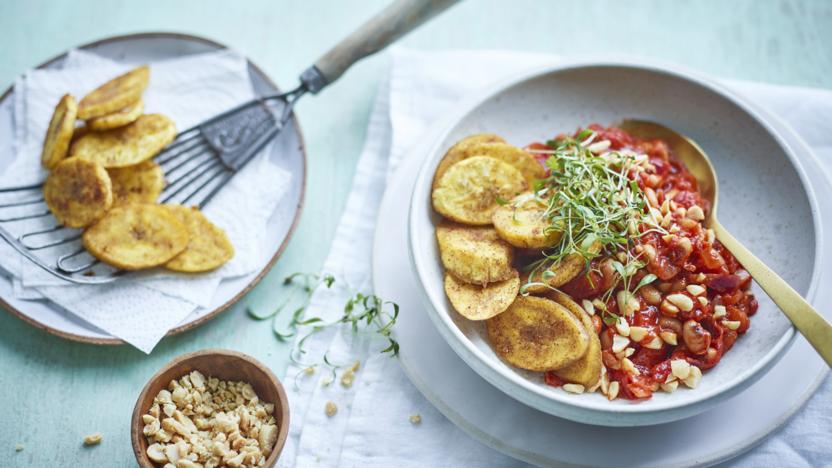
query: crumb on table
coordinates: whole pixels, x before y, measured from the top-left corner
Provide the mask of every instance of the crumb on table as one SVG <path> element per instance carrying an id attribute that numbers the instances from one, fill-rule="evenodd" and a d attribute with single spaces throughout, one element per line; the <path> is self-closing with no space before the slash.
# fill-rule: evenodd
<path id="1" fill-rule="evenodd" d="M 336 414 L 338 409 L 335 403 L 331 401 L 327 401 L 325 405 L 325 413 L 328 417 L 332 417 Z"/>
<path id="2" fill-rule="evenodd" d="M 102 439 L 103 435 L 99 432 L 95 432 L 84 437 L 83 444 L 86 446 L 99 445 Z"/>

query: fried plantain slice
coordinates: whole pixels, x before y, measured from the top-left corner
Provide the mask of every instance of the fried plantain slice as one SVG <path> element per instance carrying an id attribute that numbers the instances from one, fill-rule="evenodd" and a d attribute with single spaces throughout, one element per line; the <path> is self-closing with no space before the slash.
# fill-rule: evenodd
<path id="1" fill-rule="evenodd" d="M 82 236 L 83 245 L 93 256 L 106 263 L 115 267 L 130 270 L 144 269 L 164 264 L 184 250 L 188 246 L 189 240 L 188 230 L 182 222 L 167 209 L 160 205 L 146 204 L 132 204 L 114 208 L 95 224 L 86 229 Z"/>
<path id="2" fill-rule="evenodd" d="M 440 161 L 435 171 L 432 186 L 433 190 L 437 187 L 439 179 L 450 167 L 458 162 L 475 155 L 470 150 L 483 143 L 505 143 L 505 139 L 495 134 L 485 133 L 471 135 L 460 140 L 456 143 L 448 150 Z"/>
<path id="3" fill-rule="evenodd" d="M 520 368 L 535 371 L 546 371 L 560 369 L 577 361 L 585 355 L 589 347 L 589 336 L 580 321 L 561 305 L 549 299 L 531 296 L 525 297 L 519 295 L 506 311 L 487 320 L 486 325 L 489 340 L 496 354 L 510 364 Z"/>
<path id="4" fill-rule="evenodd" d="M 438 185 L 432 192 L 433 207 L 439 213 L 448 218 L 458 222 L 474 225 L 491 225 L 492 216 L 499 204 L 500 200 L 509 200 L 529 188 L 520 171 L 509 164 L 487 156 L 475 156 L 454 164 L 440 179 Z"/>
<path id="5" fill-rule="evenodd" d="M 524 293 L 527 293 L 533 295 L 545 295 L 546 292 L 550 291 L 550 288 L 539 279 L 539 275 L 535 275 L 536 281 L 530 281 L 530 276 L 531 272 L 524 271 L 520 273 L 520 285 Z"/>
<path id="6" fill-rule="evenodd" d="M 118 111 L 88 120 L 86 125 L 92 130 L 97 131 L 101 131 L 113 129 L 127 125 L 137 120 L 142 114 L 144 110 L 144 103 L 140 98 L 138 101 Z"/>
<path id="7" fill-rule="evenodd" d="M 165 186 L 164 172 L 158 164 L 151 160 L 147 160 L 136 165 L 120 168 L 107 169 L 112 183 L 113 197 L 113 206 L 120 206 L 132 203 L 155 203 Z"/>
<path id="8" fill-rule="evenodd" d="M 449 150 L 437 167 L 433 181 L 433 189 L 437 186 L 441 177 L 453 164 L 472 157 L 481 156 L 491 157 L 511 165 L 520 171 L 529 186 L 533 186 L 535 181 L 546 177 L 546 170 L 534 157 L 522 149 L 501 141 L 478 141 L 468 142 L 464 140 L 457 144 L 463 144 L 462 149 L 455 149 L 456 145 Z"/>
<path id="9" fill-rule="evenodd" d="M 79 125 L 75 126 L 70 142 L 70 149 L 79 139 L 91 131 L 86 124 L 83 125 Z"/>
<path id="10" fill-rule="evenodd" d="M 72 95 L 66 94 L 61 98 L 54 111 L 46 134 L 44 140 L 41 157 L 41 164 L 47 169 L 51 169 L 66 157 L 70 143 L 73 137 L 78 107 L 76 100 Z"/>
<path id="11" fill-rule="evenodd" d="M 84 227 L 103 217 L 113 202 L 111 182 L 106 170 L 97 163 L 73 158 L 60 161 L 49 174 L 44 184 L 44 200 L 58 222 L 67 227 L 78 228 Z"/>
<path id="12" fill-rule="evenodd" d="M 539 200 L 535 199 L 533 194 L 529 192 L 518 196 L 511 202 L 498 207 L 492 217 L 493 224 L 499 236 L 507 242 L 516 247 L 523 248 L 544 248 L 554 246 L 560 238 L 561 233 L 553 228 L 547 216 L 547 206 Z"/>
<path id="13" fill-rule="evenodd" d="M 153 157 L 176 137 L 176 129 L 174 123 L 166 116 L 159 114 L 147 114 L 141 116 L 134 122 L 126 126 L 111 130 L 100 132 L 88 132 L 73 144 L 70 151 L 70 156 L 97 162 L 106 168 L 124 167 L 134 165 Z"/>
<path id="14" fill-rule="evenodd" d="M 560 291 L 551 291 L 547 296 L 570 311 L 573 315 L 580 320 L 589 337 L 589 346 L 586 354 L 575 362 L 555 371 L 555 375 L 571 383 L 581 384 L 588 389 L 596 385 L 601 377 L 602 360 L 600 340 L 593 323 L 587 312 L 568 295 Z"/>
<path id="15" fill-rule="evenodd" d="M 492 228 L 486 227 L 471 227 L 445 222 L 436 227 L 436 235 L 439 247 L 441 260 L 446 270 L 462 281 L 482 286 L 495 282 L 507 280 L 513 277 L 517 273 L 512 266 L 513 254 L 512 247 L 500 239 Z"/>
<path id="16" fill-rule="evenodd" d="M 165 267 L 171 270 L 182 272 L 202 272 L 216 269 L 233 257 L 234 249 L 225 232 L 210 221 L 196 208 L 179 205 L 161 205 L 186 226 L 190 239 L 187 248 L 171 260 L 166 263 Z"/>
<path id="17" fill-rule="evenodd" d="M 476 321 L 488 319 L 501 313 L 507 309 L 517 296 L 520 284 L 518 275 L 515 270 L 514 277 L 503 281 L 492 283 L 484 287 L 460 281 L 450 273 L 445 273 L 444 288 L 448 298 L 455 310 L 467 319 Z"/>
<path id="18" fill-rule="evenodd" d="M 538 268 L 536 271 L 524 272 L 522 278 L 524 280 L 521 286 L 529 282 L 534 283 L 544 283 L 553 288 L 557 288 L 567 283 L 579 275 L 587 267 L 588 262 L 581 253 L 576 252 L 567 256 L 554 265 L 548 267 L 548 274 L 544 268 Z M 535 285 L 527 287 L 526 291 L 536 295 L 552 289 L 541 285 Z M 601 249 L 601 242 L 595 242 L 588 248 L 589 254 L 597 254 Z"/>
<path id="19" fill-rule="evenodd" d="M 573 253 L 548 269 L 550 273 L 546 273 L 541 269 L 536 272 L 530 272 L 528 276 L 533 283 L 545 283 L 552 287 L 556 288 L 565 284 L 570 281 L 583 271 L 587 264 L 587 262 L 580 253 Z"/>
<path id="20" fill-rule="evenodd" d="M 85 96 L 79 103 L 78 118 L 86 120 L 117 112 L 139 101 L 149 82 L 150 71 L 148 66 L 144 65 L 134 69 L 105 83 Z"/>

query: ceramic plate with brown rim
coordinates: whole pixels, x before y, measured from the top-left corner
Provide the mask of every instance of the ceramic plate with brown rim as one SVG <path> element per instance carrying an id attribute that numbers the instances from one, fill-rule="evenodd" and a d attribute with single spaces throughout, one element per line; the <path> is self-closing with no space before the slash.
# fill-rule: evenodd
<path id="1" fill-rule="evenodd" d="M 147 414 L 160 390 L 167 389 L 172 380 L 178 380 L 194 371 L 198 371 L 207 379 L 216 378 L 222 381 L 243 382 L 251 385 L 260 402 L 274 405 L 273 415 L 277 429 L 277 434 L 264 466 L 273 466 L 278 458 L 287 438 L 290 421 L 288 400 L 283 386 L 274 374 L 264 364 L 249 356 L 238 352 L 221 349 L 205 349 L 177 357 L 151 377 L 140 394 L 134 407 L 131 419 L 131 441 L 138 464 L 144 468 L 151 468 L 158 465 L 151 460 L 147 453 L 150 444 L 143 433 L 145 425 L 143 415 Z"/>
<path id="2" fill-rule="evenodd" d="M 262 265 L 252 273 L 240 277 L 224 280 L 217 289 L 208 307 L 199 308 L 183 320 L 181 324 L 170 331 L 169 335 L 177 334 L 206 322 L 228 308 L 262 279 L 283 251 L 299 218 L 303 202 L 306 163 L 304 143 L 298 123 L 294 118 L 274 144 L 268 148 L 270 161 L 293 175 L 291 185 L 267 224 L 266 238 L 272 250 L 263 255 Z M 78 47 L 116 61 L 137 64 L 208 52 L 225 48 L 222 44 L 195 36 L 167 33 L 145 33 L 108 38 Z M 0 277 L 0 306 L 25 321 L 52 334 L 71 340 L 102 345 L 122 344 L 122 341 L 95 327 L 48 301 L 42 300 L 26 300 L 15 297 L 13 285 L 10 277 L 5 274 Z M 5 167 L 14 155 L 11 145 L 12 115 L 14 89 L 10 87 L 0 97 L 0 167 Z M 279 88 L 255 64 L 249 61 L 250 79 L 257 95 L 276 94 Z M 67 54 L 63 54 L 42 64 L 37 68 L 59 68 Z"/>

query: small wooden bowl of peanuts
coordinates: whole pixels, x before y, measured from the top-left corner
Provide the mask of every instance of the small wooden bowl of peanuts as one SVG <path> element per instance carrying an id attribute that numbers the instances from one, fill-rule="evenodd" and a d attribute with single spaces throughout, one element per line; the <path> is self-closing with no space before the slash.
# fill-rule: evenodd
<path id="1" fill-rule="evenodd" d="M 218 349 L 206 349 L 178 357 L 153 376 L 141 392 L 134 408 L 131 423 L 131 440 L 138 464 L 143 468 L 174 466 L 178 468 L 224 466 L 240 467 L 259 466 L 271 467 L 276 463 L 288 435 L 289 421 L 288 401 L 282 385 L 270 370 L 252 357 L 234 351 Z"/>

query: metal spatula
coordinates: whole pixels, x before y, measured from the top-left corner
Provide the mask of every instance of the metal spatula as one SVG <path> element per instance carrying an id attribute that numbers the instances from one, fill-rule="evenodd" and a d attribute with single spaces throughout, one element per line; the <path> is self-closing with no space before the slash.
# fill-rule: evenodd
<path id="1" fill-rule="evenodd" d="M 384 48 L 437 14 L 454 4 L 459 0 L 397 0 L 388 7 L 334 47 L 300 75 L 300 85 L 287 93 L 259 98 L 223 113 L 179 134 L 155 159 L 164 170 L 168 184 L 160 198 L 160 203 L 180 203 L 204 207 L 232 176 L 278 135 L 290 118 L 295 104 L 305 93 L 315 94 L 337 79 L 354 63 Z M 0 195 L 9 201 L 0 202 L 0 237 L 25 257 L 56 277 L 77 284 L 97 284 L 113 282 L 125 273 L 100 264 L 80 246 L 80 231 L 59 225 L 46 207 L 42 195 L 42 183 L 31 186 L 0 189 Z M 25 223 L 34 224 L 35 228 L 17 229 L 18 234 L 12 234 L 14 227 Z"/>

